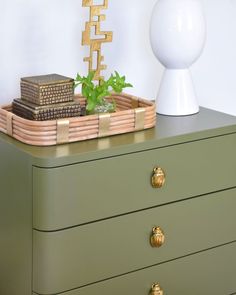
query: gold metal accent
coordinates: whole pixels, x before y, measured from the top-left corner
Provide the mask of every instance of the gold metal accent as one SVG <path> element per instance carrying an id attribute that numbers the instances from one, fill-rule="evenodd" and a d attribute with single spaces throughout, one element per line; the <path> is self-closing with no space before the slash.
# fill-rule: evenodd
<path id="1" fill-rule="evenodd" d="M 142 130 L 144 129 L 145 117 L 145 108 L 136 108 L 135 111 L 135 131 Z"/>
<path id="2" fill-rule="evenodd" d="M 74 102 L 74 90 L 73 85 L 74 79 L 55 74 L 50 74 L 48 75 L 44 75 L 27 77 L 21 78 L 21 99 L 22 99 L 38 106 L 46 106 L 50 104 L 53 104 L 69 102 Z"/>
<path id="3" fill-rule="evenodd" d="M 153 227 L 152 232 L 151 239 L 150 237 L 150 242 L 152 247 L 156 247 L 158 248 L 162 246 L 164 244 L 165 240 L 165 236 L 163 230 L 159 227 Z"/>
<path id="4" fill-rule="evenodd" d="M 111 115 L 109 113 L 105 113 L 103 114 L 99 114 L 99 137 L 103 137 L 109 135 L 110 123 Z"/>
<path id="5" fill-rule="evenodd" d="M 12 123 L 13 123 L 12 121 L 13 117 L 13 113 L 9 112 L 7 112 L 6 119 L 6 130 L 8 135 L 12 136 L 13 134 L 13 128 Z"/>
<path id="6" fill-rule="evenodd" d="M 101 71 L 106 69 L 108 67 L 101 63 L 104 61 L 104 57 L 101 52 L 101 47 L 102 43 L 112 42 L 113 36 L 112 32 L 105 31 L 101 31 L 101 21 L 105 21 L 106 17 L 104 14 L 101 14 L 101 10 L 108 8 L 108 0 L 103 0 L 103 5 L 94 5 L 92 0 L 83 0 L 82 5 L 84 7 L 90 7 L 90 19 L 85 25 L 85 30 L 82 34 L 82 45 L 86 45 L 90 46 L 90 56 L 84 58 L 84 62 L 85 61 L 89 63 L 89 71 L 95 71 L 94 81 L 95 80 L 99 81 L 103 79 L 101 75 Z M 99 37 L 95 39 L 91 38 L 92 29 L 94 28 L 96 36 L 104 36 L 103 38 Z M 96 65 L 93 64 L 94 56 L 96 57 Z"/>
<path id="7" fill-rule="evenodd" d="M 69 140 L 69 120 L 57 120 L 57 144 L 67 143 Z"/>
<path id="8" fill-rule="evenodd" d="M 50 120 L 63 119 L 71 117 L 80 116 L 83 111 L 81 111 L 81 107 L 80 103 L 75 101 L 69 102 L 59 103 L 55 103 L 44 105 L 38 105 L 29 101 L 22 99 L 14 99 L 12 105 L 13 109 L 13 113 L 22 117 L 30 120 L 41 121 Z"/>
<path id="9" fill-rule="evenodd" d="M 44 75 L 27 77 L 23 77 L 22 76 L 21 81 L 33 84 L 38 87 L 40 86 L 44 86 L 48 85 L 69 83 L 69 82 L 73 83 L 73 79 L 68 77 L 56 74 L 50 74 L 48 75 Z"/>
<path id="10" fill-rule="evenodd" d="M 155 167 L 153 171 L 153 174 L 151 179 L 151 183 L 154 189 L 155 188 L 160 188 L 164 185 L 166 177 L 165 173 L 163 169 L 159 167 Z"/>
<path id="11" fill-rule="evenodd" d="M 159 283 L 154 283 L 151 288 L 150 295 L 164 295 L 164 293 L 162 289 L 163 288 L 161 288 Z"/>

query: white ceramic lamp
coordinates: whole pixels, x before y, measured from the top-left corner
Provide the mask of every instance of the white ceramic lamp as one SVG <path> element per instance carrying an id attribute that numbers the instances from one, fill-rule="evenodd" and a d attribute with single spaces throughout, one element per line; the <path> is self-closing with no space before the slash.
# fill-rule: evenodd
<path id="1" fill-rule="evenodd" d="M 189 68 L 201 55 L 205 43 L 206 31 L 206 26 L 201 4 L 198 0 L 159 0 L 156 4 L 153 11 L 150 27 L 150 38 L 153 51 L 158 60 L 166 67 L 157 97 L 157 112 L 160 114 L 175 116 L 191 115 L 199 112 L 199 106 L 196 97 Z"/>

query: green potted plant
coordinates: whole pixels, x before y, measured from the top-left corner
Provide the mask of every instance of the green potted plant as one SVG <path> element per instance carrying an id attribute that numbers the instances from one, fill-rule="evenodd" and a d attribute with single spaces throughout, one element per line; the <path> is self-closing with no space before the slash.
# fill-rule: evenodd
<path id="1" fill-rule="evenodd" d="M 85 77 L 81 77 L 79 73 L 75 79 L 75 83 L 74 86 L 75 88 L 80 85 L 82 86 L 81 90 L 82 94 L 86 99 L 86 112 L 87 114 L 115 112 L 116 108 L 116 104 L 114 100 L 111 102 L 106 99 L 107 97 L 111 95 L 112 91 L 116 93 L 121 93 L 125 87 L 134 87 L 130 83 L 126 83 L 126 79 L 125 76 L 120 76 L 118 72 L 115 71 L 115 74 L 111 74 L 110 78 L 107 80 L 100 80 L 100 84 L 94 84 L 93 79 L 95 74 L 96 73 L 92 71 Z"/>

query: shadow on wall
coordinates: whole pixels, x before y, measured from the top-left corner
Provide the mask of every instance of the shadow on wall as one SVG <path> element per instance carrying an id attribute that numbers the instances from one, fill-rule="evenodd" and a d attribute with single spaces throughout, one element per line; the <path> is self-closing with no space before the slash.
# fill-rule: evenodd
<path id="1" fill-rule="evenodd" d="M 155 58 L 151 49 L 149 37 L 149 26 L 152 9 L 156 1 L 157 0 L 141 1 L 133 0 L 123 1 L 110 1 L 107 19 L 107 26 L 110 28 L 114 28 L 114 39 L 113 44 L 108 47 L 105 46 L 104 51 L 106 56 L 107 64 L 109 64 L 110 71 L 118 70 L 120 73 L 124 73 L 134 86 L 134 88 L 127 90 L 127 92 L 150 99 L 155 99 L 156 93 L 158 89 L 163 67 Z"/>
<path id="2" fill-rule="evenodd" d="M 0 65 L 0 103 L 7 103 L 20 94 L 19 81 L 20 77 L 24 76 L 56 72 L 73 77 L 78 72 L 87 74 L 87 64 L 83 62 L 83 57 L 88 56 L 88 48 L 81 47 L 81 35 L 84 28 L 84 23 L 88 18 L 88 10 L 82 7 L 82 0 L 36 0 L 32 1 L 26 0 L 5 0 L 0 2 L 0 38 L 1 42 L 0 51 L 1 60 Z M 104 63 L 108 65 L 108 69 L 104 74 L 108 75 L 115 70 L 127 76 L 127 80 L 133 84 L 134 88 L 127 90 L 131 93 L 151 99 L 155 98 L 158 90 L 163 69 L 154 56 L 151 49 L 149 38 L 149 25 L 152 9 L 157 0 L 110 0 L 108 10 L 103 12 L 107 15 L 107 19 L 104 23 L 103 28 L 114 32 L 114 43 L 102 46 L 105 57 Z M 236 66 L 236 0 L 198 0 L 203 2 L 207 20 L 208 30 L 207 42 L 202 56 L 191 69 L 194 82 L 200 105 L 236 115 L 236 87 L 234 70 Z"/>
<path id="3" fill-rule="evenodd" d="M 80 42 L 82 27 L 81 16 L 83 12 L 80 1 L 72 0 L 61 0 L 59 6 L 57 0 L 36 0 L 32 1 L 24 0 L 21 1 L 12 0 L 8 1 L 2 1 L 0 5 L 0 14 L 1 24 L 0 35 L 2 42 L 0 49 L 1 60 L 0 75 L 0 88 L 1 94 L 0 103 L 8 102 L 20 95 L 19 81 L 22 76 L 34 75 L 57 72 L 67 75 L 74 76 L 78 69 L 86 66 L 82 62 L 84 54 Z"/>
<path id="4" fill-rule="evenodd" d="M 192 68 L 192 73 L 200 105 L 230 114 L 236 115 L 236 86 L 234 70 L 236 66 L 236 0 L 202 0 L 205 11 L 207 22 L 207 43 L 202 55 L 197 63 Z"/>

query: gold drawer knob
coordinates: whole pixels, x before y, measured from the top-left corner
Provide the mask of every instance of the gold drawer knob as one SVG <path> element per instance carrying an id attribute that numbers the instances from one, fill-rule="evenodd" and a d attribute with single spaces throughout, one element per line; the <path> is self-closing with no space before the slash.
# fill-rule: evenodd
<path id="1" fill-rule="evenodd" d="M 165 240 L 165 236 L 163 230 L 159 227 L 153 227 L 150 241 L 152 247 L 156 247 L 158 248 L 160 247 L 164 244 Z"/>
<path id="2" fill-rule="evenodd" d="M 164 295 L 164 293 L 159 284 L 160 283 L 154 283 L 151 288 L 150 295 Z"/>
<path id="3" fill-rule="evenodd" d="M 166 176 L 165 173 L 163 169 L 159 167 L 155 167 L 153 171 L 153 174 L 151 179 L 152 187 L 155 188 L 160 188 L 164 185 Z"/>

